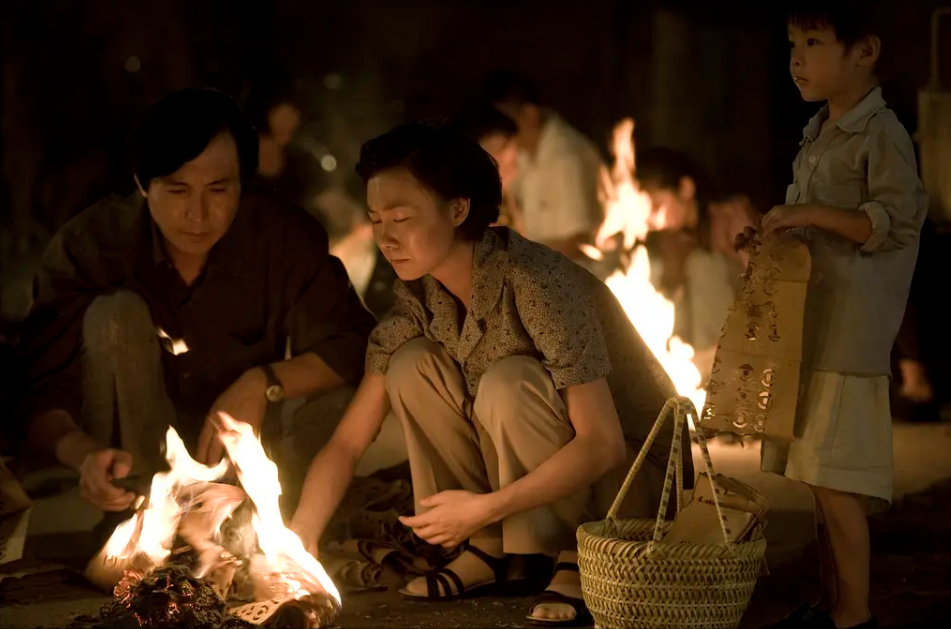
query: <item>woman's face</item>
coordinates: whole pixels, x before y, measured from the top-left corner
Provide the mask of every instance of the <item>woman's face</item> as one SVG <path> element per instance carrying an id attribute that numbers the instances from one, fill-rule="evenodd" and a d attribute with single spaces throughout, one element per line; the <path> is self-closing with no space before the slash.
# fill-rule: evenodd
<path id="1" fill-rule="evenodd" d="M 661 186 L 658 182 L 647 181 L 640 184 L 641 189 L 650 197 L 652 208 L 649 228 L 655 231 L 663 231 L 680 230 L 696 226 L 698 219 L 698 213 L 694 182 L 690 177 L 681 178 L 679 190 Z"/>
<path id="2" fill-rule="evenodd" d="M 369 180 L 367 186 L 368 215 L 373 227 L 374 238 L 382 253 L 392 265 L 400 279 L 407 281 L 415 280 L 438 269 L 458 243 L 456 226 L 464 220 L 468 209 L 468 200 L 442 201 L 404 168 L 400 167 L 380 172 Z"/>

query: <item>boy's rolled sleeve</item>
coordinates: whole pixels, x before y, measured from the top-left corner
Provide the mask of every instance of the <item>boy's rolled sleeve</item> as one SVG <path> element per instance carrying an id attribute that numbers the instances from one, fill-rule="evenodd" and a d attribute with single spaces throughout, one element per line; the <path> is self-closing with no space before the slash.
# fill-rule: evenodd
<path id="1" fill-rule="evenodd" d="M 898 250 L 913 244 L 917 238 L 927 211 L 927 198 L 919 178 L 912 145 L 906 134 L 892 132 L 888 123 L 884 123 L 870 135 L 868 158 L 868 201 L 860 206 L 859 210 L 867 214 L 872 224 L 872 234 L 860 250 L 867 253 Z"/>

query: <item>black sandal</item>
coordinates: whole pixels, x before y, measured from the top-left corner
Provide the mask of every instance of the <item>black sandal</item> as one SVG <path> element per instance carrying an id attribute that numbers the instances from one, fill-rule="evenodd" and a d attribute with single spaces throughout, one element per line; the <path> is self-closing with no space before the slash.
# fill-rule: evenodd
<path id="1" fill-rule="evenodd" d="M 452 570 L 445 567 L 424 573 L 428 593 L 424 596 L 410 594 L 403 590 L 399 590 L 404 600 L 427 602 L 445 602 L 454 601 L 479 595 L 486 595 L 494 593 L 506 582 L 510 565 L 514 556 L 506 555 L 500 558 L 493 557 L 475 546 L 467 544 L 462 552 L 470 552 L 485 563 L 492 571 L 494 575 L 494 581 L 473 586 L 466 588 L 461 578 Z M 450 582 L 454 584 L 456 589 L 454 594 Z"/>
<path id="2" fill-rule="evenodd" d="M 532 626 L 549 627 L 584 627 L 593 625 L 593 619 L 583 599 L 570 597 L 554 591 L 546 590 L 535 598 L 529 610 L 528 621 Z M 575 612 L 575 617 L 562 619 L 547 619 L 537 618 L 531 615 L 537 606 L 544 604 L 563 604 L 572 607 Z M 555 566 L 555 573 L 562 571 L 579 572 L 577 563 L 561 562 Z"/>

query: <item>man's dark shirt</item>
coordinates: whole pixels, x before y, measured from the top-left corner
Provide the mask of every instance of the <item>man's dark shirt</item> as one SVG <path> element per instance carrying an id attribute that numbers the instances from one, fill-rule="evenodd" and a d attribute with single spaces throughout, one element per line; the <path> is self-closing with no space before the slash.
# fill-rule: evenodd
<path id="1" fill-rule="evenodd" d="M 293 356 L 313 351 L 349 384 L 362 378 L 368 335 L 376 322 L 358 297 L 340 260 L 329 255 L 327 233 L 309 213 L 271 196 L 244 194 L 231 227 L 210 252 L 203 274 L 188 288 L 165 255 L 158 230 L 142 197 L 137 193 L 128 198 L 110 197 L 86 210 L 65 225 L 51 240 L 35 283 L 35 303 L 24 327 L 19 353 L 22 361 L 24 401 L 15 431 L 24 434 L 27 420 L 46 410 L 64 409 L 79 421 L 82 404 L 82 320 L 87 307 L 99 295 L 118 289 L 134 290 L 148 302 L 154 323 L 174 339 L 183 339 L 189 350 L 175 357 L 167 347 L 162 356 L 167 390 L 178 411 L 179 429 L 187 442 L 193 442 L 213 401 L 245 371 L 257 365 L 284 360 L 288 336 Z"/>

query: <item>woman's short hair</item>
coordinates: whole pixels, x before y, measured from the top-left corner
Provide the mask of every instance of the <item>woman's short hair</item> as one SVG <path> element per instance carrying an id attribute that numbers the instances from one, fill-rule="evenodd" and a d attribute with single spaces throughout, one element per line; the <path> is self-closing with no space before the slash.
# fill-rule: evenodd
<path id="1" fill-rule="evenodd" d="M 466 198 L 470 204 L 468 216 L 459 228 L 464 238 L 473 242 L 481 239 L 487 228 L 498 220 L 502 196 L 501 183 L 497 165 L 478 143 L 450 125 L 410 122 L 396 127 L 390 131 L 367 142 L 362 146 L 356 172 L 365 183 L 374 176 L 384 171 L 400 167 L 405 168 L 420 182 L 444 201 Z"/>
<path id="2" fill-rule="evenodd" d="M 147 189 L 152 179 L 169 175 L 202 153 L 216 136 L 222 132 L 229 131 L 237 146 L 241 179 L 246 180 L 256 172 L 258 165 L 258 136 L 239 106 L 231 97 L 219 91 L 208 88 L 190 88 L 173 93 L 165 97 L 151 108 L 136 133 L 133 144 L 133 170 L 140 184 Z"/>

